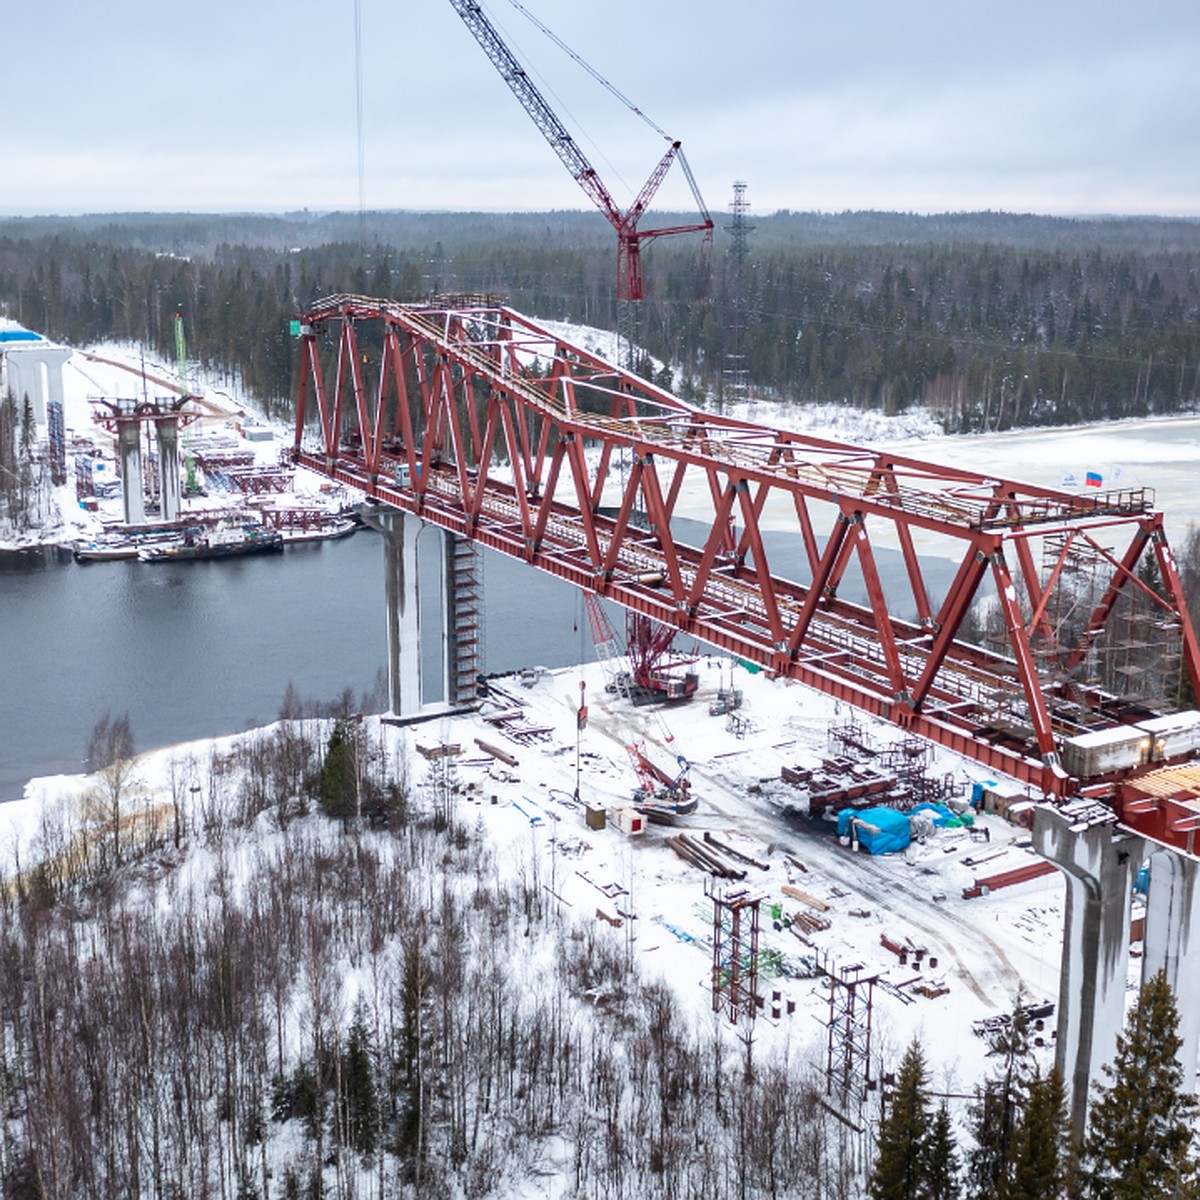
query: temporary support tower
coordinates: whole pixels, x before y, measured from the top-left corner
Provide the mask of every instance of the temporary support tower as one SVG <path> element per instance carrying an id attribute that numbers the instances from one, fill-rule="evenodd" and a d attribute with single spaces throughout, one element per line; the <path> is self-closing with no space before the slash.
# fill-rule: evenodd
<path id="1" fill-rule="evenodd" d="M 711 896 L 713 907 L 712 1005 L 714 1013 L 720 1013 L 724 1007 L 731 1024 L 736 1024 L 741 1020 L 754 1020 L 757 1014 L 760 896 L 749 895 L 743 888 L 730 892 L 712 891 Z"/>
<path id="2" fill-rule="evenodd" d="M 862 965 L 831 967 L 827 970 L 830 986 L 827 1050 L 827 1094 L 838 1101 L 842 1115 L 855 1124 L 860 1124 L 870 1081 L 870 1058 L 874 985 L 878 976 L 864 976 Z"/>

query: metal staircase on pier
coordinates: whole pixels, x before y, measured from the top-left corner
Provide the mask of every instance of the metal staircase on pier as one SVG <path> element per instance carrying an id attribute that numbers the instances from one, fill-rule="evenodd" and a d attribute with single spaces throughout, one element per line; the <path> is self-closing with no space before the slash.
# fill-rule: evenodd
<path id="1" fill-rule="evenodd" d="M 455 705 L 468 703 L 475 699 L 477 692 L 477 678 L 483 670 L 483 559 L 477 544 L 469 539 L 449 534 L 450 552 L 448 556 L 449 630 L 448 687 L 452 693 L 447 699 Z"/>

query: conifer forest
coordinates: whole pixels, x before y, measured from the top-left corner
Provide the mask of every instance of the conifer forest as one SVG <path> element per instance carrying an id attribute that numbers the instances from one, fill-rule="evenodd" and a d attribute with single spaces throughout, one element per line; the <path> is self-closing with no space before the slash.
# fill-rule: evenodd
<path id="1" fill-rule="evenodd" d="M 720 215 L 711 246 L 694 236 L 656 243 L 646 253 L 647 292 L 637 318 L 637 342 L 661 365 L 655 374 L 686 398 L 725 401 L 743 384 L 759 395 L 801 403 L 836 403 L 897 413 L 917 404 L 931 410 L 949 433 L 1190 412 L 1200 398 L 1200 222 L 1149 218 L 1071 219 L 984 213 L 929 217 L 874 213 L 806 214 L 784 212 L 754 218 L 738 255 Z M 287 411 L 295 366 L 287 323 L 309 302 L 337 291 L 414 301 L 445 292 L 494 294 L 531 316 L 615 328 L 615 243 L 598 214 L 557 212 L 536 214 L 352 214 L 268 216 L 136 216 L 0 220 L 0 302 L 9 317 L 70 345 L 113 339 L 141 342 L 173 357 L 175 312 L 183 314 L 190 353 L 211 369 L 227 371 L 273 412 Z"/>

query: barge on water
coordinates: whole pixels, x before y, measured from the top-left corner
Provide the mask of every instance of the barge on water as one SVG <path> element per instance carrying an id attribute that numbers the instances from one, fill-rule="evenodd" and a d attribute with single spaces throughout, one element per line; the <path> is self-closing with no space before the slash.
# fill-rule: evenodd
<path id="1" fill-rule="evenodd" d="M 280 551 L 284 543 L 283 537 L 278 531 L 266 529 L 259 524 L 239 523 L 210 528 L 188 528 L 178 540 L 141 547 L 136 555 L 141 562 L 162 562 L 208 560 Z"/>

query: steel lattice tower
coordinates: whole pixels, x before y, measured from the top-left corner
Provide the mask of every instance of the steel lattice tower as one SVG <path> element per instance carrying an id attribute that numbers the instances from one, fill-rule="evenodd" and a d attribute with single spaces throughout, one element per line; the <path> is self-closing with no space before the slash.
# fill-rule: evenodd
<path id="1" fill-rule="evenodd" d="M 713 918 L 712 1006 L 715 1014 L 725 1007 L 731 1024 L 737 1024 L 740 1017 L 753 1022 L 756 1015 L 758 990 L 759 945 L 759 913 L 762 896 L 749 896 L 743 888 L 728 893 L 712 892 Z"/>
<path id="2" fill-rule="evenodd" d="M 845 1117 L 860 1122 L 867 1091 L 871 1085 L 870 1067 L 873 991 L 877 976 L 862 977 L 863 966 L 827 967 L 830 984 L 827 1059 L 827 1095 L 838 1099 Z"/>
<path id="3" fill-rule="evenodd" d="M 738 180 L 734 185 L 734 197 L 730 207 L 732 222 L 724 228 L 730 235 L 728 287 L 729 302 L 728 343 L 732 348 L 726 352 L 721 392 L 722 397 L 744 398 L 748 388 L 748 376 L 744 343 L 746 328 L 746 262 L 748 255 L 748 235 L 755 227 L 746 220 L 749 205 L 745 196 L 747 184 Z"/>

